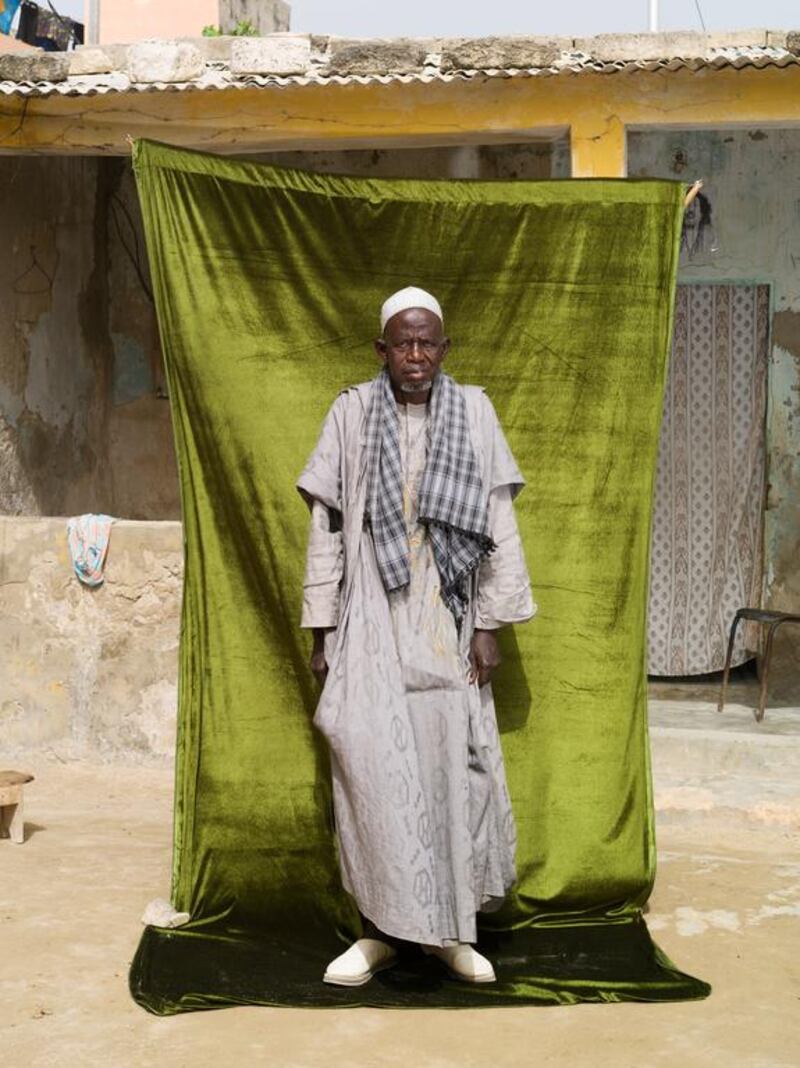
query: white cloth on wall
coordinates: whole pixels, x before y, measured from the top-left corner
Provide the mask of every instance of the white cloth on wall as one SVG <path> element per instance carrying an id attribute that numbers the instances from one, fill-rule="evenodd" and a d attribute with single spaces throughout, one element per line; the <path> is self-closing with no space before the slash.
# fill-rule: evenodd
<path id="1" fill-rule="evenodd" d="M 104 514 L 87 513 L 67 519 L 67 539 L 74 571 L 81 583 L 93 587 L 100 585 L 104 580 L 103 572 L 114 517 Z"/>

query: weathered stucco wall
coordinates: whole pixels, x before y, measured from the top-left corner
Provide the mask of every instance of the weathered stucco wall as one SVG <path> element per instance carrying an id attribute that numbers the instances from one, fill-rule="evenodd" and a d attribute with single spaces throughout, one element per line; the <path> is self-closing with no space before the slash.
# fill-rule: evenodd
<path id="1" fill-rule="evenodd" d="M 103 499 L 108 491 L 107 472 L 100 467 L 97 444 L 105 418 L 98 384 L 105 372 L 102 357 L 91 337 L 95 301 L 85 299 L 93 288 L 97 291 L 95 207 L 98 194 L 98 161 L 78 159 L 49 161 L 44 167 L 41 160 L 1 158 L 0 167 L 0 273 L 0 511 L 12 513 L 68 512 L 89 493 Z"/>
<path id="2" fill-rule="evenodd" d="M 570 173 L 570 154 L 569 138 L 564 136 L 548 140 L 537 140 L 512 144 L 472 144 L 409 148 L 385 148 L 341 150 L 293 151 L 262 153 L 247 158 L 275 164 L 312 170 L 320 172 L 382 177 L 412 178 L 497 179 L 539 179 L 568 177 Z"/>
<path id="3" fill-rule="evenodd" d="M 660 176 L 690 180 L 703 176 L 715 238 L 680 269 L 680 281 L 766 281 L 772 284 L 774 312 L 768 382 L 767 441 L 769 487 L 765 520 L 765 607 L 800 612 L 800 269 L 800 191 L 800 129 L 740 128 L 716 130 L 654 130 L 631 132 L 628 137 L 628 164 L 630 176 Z M 787 627 L 780 632 L 775 661 L 782 674 L 800 671 L 800 633 Z"/>
<path id="4" fill-rule="evenodd" d="M 179 516 L 178 493 L 168 406 L 163 394 L 155 317 L 147 294 L 146 262 L 138 222 L 138 210 L 128 164 L 120 160 L 0 157 L 0 346 L 0 514 L 54 515 L 98 511 L 135 518 Z"/>
<path id="5" fill-rule="evenodd" d="M 0 749 L 5 760 L 17 752 L 44 751 L 66 760 L 84 758 L 151 762 L 168 761 L 174 753 L 177 661 L 183 545 L 180 523 L 118 521 L 112 527 L 104 583 L 96 588 L 84 587 L 73 573 L 68 549 L 65 518 L 0 517 L 0 735 Z"/>

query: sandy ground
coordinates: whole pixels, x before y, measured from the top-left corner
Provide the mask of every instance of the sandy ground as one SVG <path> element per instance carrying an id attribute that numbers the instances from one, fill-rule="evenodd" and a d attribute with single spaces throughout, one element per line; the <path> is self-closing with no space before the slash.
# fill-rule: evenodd
<path id="1" fill-rule="evenodd" d="M 658 824 L 659 872 L 647 919 L 658 941 L 678 966 L 713 983 L 714 991 L 707 1001 L 678 1004 L 593 1005 L 441 1011 L 275 1009 L 247 1006 L 166 1018 L 151 1017 L 130 999 L 126 974 L 141 931 L 139 920 L 144 903 L 156 896 L 168 896 L 172 771 L 165 769 L 60 764 L 29 759 L 24 766 L 37 776 L 28 789 L 26 843 L 0 842 L 0 1066 L 7 1067 L 181 1066 L 260 1065 L 300 1068 L 335 1065 L 438 1068 L 546 1066 L 637 1068 L 799 1068 L 800 1056 L 800 854 L 797 837 L 789 828 L 704 815 L 667 813 Z"/>

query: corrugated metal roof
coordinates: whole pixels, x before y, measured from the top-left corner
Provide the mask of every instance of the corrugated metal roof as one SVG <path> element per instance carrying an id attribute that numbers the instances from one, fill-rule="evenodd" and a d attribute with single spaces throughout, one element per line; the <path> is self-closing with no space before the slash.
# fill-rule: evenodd
<path id="1" fill-rule="evenodd" d="M 193 81 L 135 83 L 122 71 L 99 74 L 69 76 L 64 82 L 35 81 L 29 82 L 0 81 L 0 94 L 29 97 L 101 95 L 111 93 L 228 90 L 251 88 L 280 88 L 289 86 L 412 83 L 467 81 L 484 78 L 561 77 L 592 73 L 611 74 L 686 70 L 695 71 L 704 69 L 786 67 L 800 64 L 800 57 L 782 48 L 754 46 L 712 49 L 704 57 L 603 61 L 581 52 L 563 52 L 560 61 L 550 67 L 521 69 L 509 68 L 442 70 L 437 66 L 429 65 L 412 72 L 375 74 L 329 74 L 322 68 L 295 75 L 255 75 L 235 76 L 224 63 L 208 63 L 202 76 Z"/>

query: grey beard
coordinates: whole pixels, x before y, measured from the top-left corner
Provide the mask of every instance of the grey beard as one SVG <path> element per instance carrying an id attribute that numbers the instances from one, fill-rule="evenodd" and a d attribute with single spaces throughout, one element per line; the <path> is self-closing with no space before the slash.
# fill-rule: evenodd
<path id="1" fill-rule="evenodd" d="M 428 380 L 428 381 L 417 383 L 401 383 L 399 388 L 402 392 L 413 393 L 425 392 L 432 388 L 432 381 Z"/>

